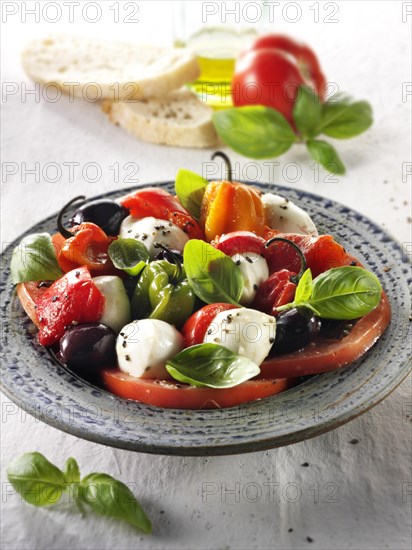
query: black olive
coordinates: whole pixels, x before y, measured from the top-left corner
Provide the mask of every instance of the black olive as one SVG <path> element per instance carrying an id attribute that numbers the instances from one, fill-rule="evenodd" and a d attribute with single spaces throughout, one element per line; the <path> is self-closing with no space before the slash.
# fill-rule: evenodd
<path id="1" fill-rule="evenodd" d="M 155 260 L 165 260 L 169 262 L 169 263 L 176 264 L 175 257 L 182 265 L 183 261 L 183 257 L 181 252 L 177 250 L 171 248 L 169 252 L 169 250 L 160 250 L 155 257 Z"/>
<path id="2" fill-rule="evenodd" d="M 321 322 L 315 317 L 311 311 L 302 308 L 300 309 L 294 308 L 280 314 L 276 319 L 276 337 L 270 353 L 271 356 L 295 351 L 303 348 L 318 337 Z"/>
<path id="3" fill-rule="evenodd" d="M 70 327 L 60 340 L 60 353 L 61 359 L 70 368 L 80 374 L 89 374 L 104 366 L 114 366 L 116 359 L 116 336 L 113 330 L 105 325 L 98 323 L 89 323 Z"/>
<path id="4" fill-rule="evenodd" d="M 340 340 L 349 334 L 353 328 L 357 321 L 358 320 L 342 320 L 322 319 L 321 323 L 320 336 L 324 338 L 331 339 Z"/>
<path id="5" fill-rule="evenodd" d="M 121 222 L 129 215 L 129 211 L 124 207 L 116 202 L 111 200 L 106 199 L 104 200 L 97 200 L 88 202 L 79 208 L 73 215 L 69 221 L 69 223 L 72 227 L 80 224 L 84 222 L 91 222 L 99 226 L 108 236 L 115 236 L 119 234 Z"/>

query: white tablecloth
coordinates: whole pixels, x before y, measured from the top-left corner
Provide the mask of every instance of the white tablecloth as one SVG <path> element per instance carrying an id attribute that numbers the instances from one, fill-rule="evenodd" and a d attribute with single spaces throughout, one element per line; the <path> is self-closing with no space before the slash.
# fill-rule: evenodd
<path id="1" fill-rule="evenodd" d="M 3 398 L 1 428 L 2 516 L 1 547 L 5 549 L 107 549 L 111 548 L 184 549 L 308 548 L 359 549 L 410 548 L 411 539 L 411 416 L 412 402 L 410 378 L 382 403 L 353 422 L 320 437 L 285 448 L 246 455 L 210 458 L 180 458 L 137 454 L 101 446 L 70 436 L 33 419 Z M 31 225 L 55 211 L 76 194 L 92 195 L 129 185 L 172 179 L 180 166 L 199 172 L 209 159 L 210 151 L 171 149 L 138 142 L 108 122 L 97 105 L 63 100 L 54 103 L 25 94 L 24 87 L 34 89 L 22 72 L 18 57 L 25 41 L 32 36 L 63 29 L 127 39 L 166 42 L 170 39 L 170 19 L 165 11 L 173 8 L 173 3 L 139 2 L 139 23 L 113 24 L 112 2 L 101 2 L 103 17 L 98 24 L 87 23 L 78 16 L 76 23 L 47 23 L 41 15 L 38 25 L 29 14 L 22 23 L 23 3 L 28 9 L 33 2 L 2 2 L 9 5 L 7 23 L 2 25 L 3 89 L 2 118 L 2 244 L 8 243 Z M 320 56 L 329 79 L 339 83 L 339 88 L 372 102 L 376 120 L 371 130 L 359 138 L 335 143 L 348 167 L 347 176 L 328 183 L 325 172 L 317 179 L 305 152 L 296 146 L 281 158 L 275 168 L 260 162 L 261 178 L 326 195 L 358 210 L 382 225 L 403 243 L 411 243 L 411 175 L 406 175 L 410 161 L 411 141 L 410 125 L 411 97 L 404 94 L 410 85 L 410 2 L 363 2 L 319 3 L 320 22 L 315 24 L 313 2 L 301 2 L 302 15 L 298 23 L 287 22 L 280 5 L 274 30 L 289 33 L 311 43 Z M 42 510 L 23 504 L 18 496 L 7 492 L 5 469 L 12 457 L 36 449 L 61 467 L 68 456 L 76 457 L 83 473 L 102 471 L 136 484 L 136 493 L 154 522 L 154 536 L 144 538 L 126 525 L 91 515 L 83 518 L 73 509 Z M 255 177 L 256 168 L 232 152 L 237 178 Z M 337 6 L 336 23 L 323 22 L 332 5 Z M 128 183 L 123 180 L 135 170 Z"/>

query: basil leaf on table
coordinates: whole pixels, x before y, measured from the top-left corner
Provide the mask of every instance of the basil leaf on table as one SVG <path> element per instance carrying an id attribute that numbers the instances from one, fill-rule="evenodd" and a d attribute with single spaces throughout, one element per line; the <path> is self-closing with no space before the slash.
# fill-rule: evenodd
<path id="1" fill-rule="evenodd" d="M 196 295 L 202 300 L 207 303 L 223 302 L 238 305 L 241 297 L 244 285 L 244 279 L 239 268 L 231 258 L 204 241 L 195 239 L 191 239 L 185 244 L 183 255 L 185 272 L 191 286 Z"/>
<path id="2" fill-rule="evenodd" d="M 370 312 L 377 307 L 381 300 L 382 288 L 378 278 L 372 273 L 360 267 L 350 266 L 345 266 L 331 269 L 321 274 L 314 279 L 312 289 L 312 294 L 310 298 L 309 303 L 318 313 L 320 317 L 339 320 L 350 320 L 365 316 Z"/>
<path id="3" fill-rule="evenodd" d="M 48 233 L 39 233 L 29 235 L 22 240 L 18 246 L 14 249 L 10 267 L 12 280 L 14 284 L 30 281 L 34 281 L 49 280 L 53 281 L 61 277 L 63 273 L 58 263 L 52 240 Z"/>
<path id="4" fill-rule="evenodd" d="M 276 157 L 286 152 L 296 140 L 296 135 L 287 120 L 277 111 L 271 108 L 257 105 L 225 109 L 214 113 L 212 118 L 217 131 L 223 141 L 235 151 L 247 157 L 258 159 Z"/>
<path id="5" fill-rule="evenodd" d="M 200 216 L 201 205 L 205 190 L 209 182 L 201 176 L 191 171 L 184 169 L 180 169 L 177 174 L 175 182 L 175 191 L 183 207 L 186 208 L 193 217 L 198 220 Z"/>
<path id="6" fill-rule="evenodd" d="M 48 506 L 54 504 L 59 501 L 63 493 L 66 489 L 66 478 L 64 473 L 50 462 L 41 454 L 37 452 L 30 452 L 22 455 L 10 463 L 7 469 L 8 478 L 13 487 L 22 497 L 27 502 L 36 506 Z"/>
<path id="7" fill-rule="evenodd" d="M 79 483 L 80 481 L 80 472 L 79 467 L 77 461 L 73 458 L 71 457 L 66 461 L 64 471 L 65 479 L 67 483 Z"/>
<path id="8" fill-rule="evenodd" d="M 123 270 L 128 274 L 132 276 L 137 276 L 148 263 L 150 258 L 146 248 L 143 243 L 131 238 L 122 238 L 120 237 L 111 243 L 108 249 L 109 256 L 116 268 Z"/>
<path id="9" fill-rule="evenodd" d="M 223 346 L 211 343 L 204 343 L 187 348 L 168 361 L 166 364 L 166 369 L 173 378 L 179 381 L 198 387 L 223 388 L 231 388 L 259 374 L 260 370 L 258 366 L 246 357 L 238 355 Z"/>
<path id="10" fill-rule="evenodd" d="M 371 105 L 366 101 L 352 101 L 350 97 L 339 96 L 335 102 L 333 98 L 323 104 L 321 118 L 317 130 L 317 134 L 322 133 L 330 137 L 340 139 L 345 139 L 354 137 L 366 131 L 373 124 L 373 114 Z"/>
<path id="11" fill-rule="evenodd" d="M 317 134 L 316 130 L 320 123 L 322 110 L 322 103 L 318 96 L 311 89 L 306 86 L 300 86 L 293 111 L 293 118 L 297 128 L 303 137 L 312 137 Z"/>
<path id="12" fill-rule="evenodd" d="M 30 452 L 22 455 L 10 463 L 7 469 L 7 476 L 14 489 L 18 492 L 27 503 L 37 506 L 47 506 L 57 503 L 64 492 L 71 492 L 78 507 L 82 513 L 86 504 L 99 514 L 125 520 L 145 533 L 151 533 L 151 523 L 144 511 L 130 490 L 126 485 L 106 474 L 100 473 L 92 473 L 81 480 L 79 468 L 76 460 L 71 457 L 66 461 L 64 472 L 51 463 L 41 454 L 37 452 Z"/>
<path id="13" fill-rule="evenodd" d="M 315 161 L 322 165 L 325 169 L 334 174 L 342 175 L 346 172 L 345 167 L 334 147 L 330 144 L 322 140 L 308 140 L 306 143 L 308 150 Z"/>
<path id="14" fill-rule="evenodd" d="M 142 531 L 147 534 L 151 533 L 151 522 L 129 488 L 126 485 L 107 474 L 101 473 L 92 473 L 85 477 L 81 482 L 79 489 L 79 494 L 81 501 L 89 506 L 96 512 L 102 515 L 125 520 Z"/>

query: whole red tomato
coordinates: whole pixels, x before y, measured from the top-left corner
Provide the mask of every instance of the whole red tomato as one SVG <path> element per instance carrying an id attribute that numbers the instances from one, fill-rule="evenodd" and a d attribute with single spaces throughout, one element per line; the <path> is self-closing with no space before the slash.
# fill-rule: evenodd
<path id="1" fill-rule="evenodd" d="M 303 84 L 313 87 L 322 101 L 324 97 L 326 81 L 315 53 L 307 46 L 299 43 L 288 37 L 280 35 L 267 35 L 257 39 L 250 49 L 242 55 L 237 62 L 234 76 L 232 82 L 232 98 L 235 106 L 256 105 L 262 105 L 273 108 L 281 113 L 293 125 L 293 109 L 299 88 Z"/>
<path id="2" fill-rule="evenodd" d="M 237 63 L 235 72 L 232 82 L 232 98 L 235 106 L 256 105 L 262 105 L 273 108 L 281 113 L 285 118 L 291 122 L 294 103 L 300 86 L 304 81 L 299 71 L 282 52 L 274 49 L 262 49 L 254 51 L 250 51 L 244 54 Z"/>

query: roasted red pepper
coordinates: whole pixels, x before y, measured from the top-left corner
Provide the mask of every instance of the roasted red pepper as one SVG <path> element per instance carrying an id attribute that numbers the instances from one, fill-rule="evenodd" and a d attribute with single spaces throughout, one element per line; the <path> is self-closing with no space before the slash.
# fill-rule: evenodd
<path id="1" fill-rule="evenodd" d="M 265 235 L 268 240 L 273 236 L 286 238 L 294 243 L 299 247 L 305 258 L 307 267 L 311 269 L 313 277 L 331 268 L 347 265 L 361 265 L 353 257 L 346 252 L 344 248 L 329 235 L 324 235 L 316 237 L 307 235 L 289 234 L 281 234 L 276 231 L 271 230 L 267 230 Z M 276 272 L 282 269 L 287 269 L 293 272 L 298 272 L 301 265 L 301 260 L 298 253 L 289 245 L 283 242 L 275 242 L 263 252 L 268 263 L 270 273 Z"/>
<path id="2" fill-rule="evenodd" d="M 90 222 L 85 222 L 74 228 L 74 236 L 65 240 L 62 244 L 58 256 L 58 260 L 61 265 L 63 259 L 67 262 L 66 266 L 86 266 L 93 272 L 103 273 L 105 274 L 114 273 L 115 269 L 108 254 L 108 247 L 114 239 L 112 237 L 108 237 L 100 227 Z"/>
<path id="3" fill-rule="evenodd" d="M 103 295 L 94 283 L 87 268 L 83 266 L 72 270 L 56 281 L 38 297 L 35 303 L 35 308 L 39 325 L 39 333 L 38 338 L 41 345 L 49 346 L 57 342 L 63 335 L 67 327 L 83 323 L 96 322 L 102 317 L 105 300 Z"/>
<path id="4" fill-rule="evenodd" d="M 162 189 L 156 188 L 144 188 L 124 197 L 120 200 L 121 204 L 129 210 L 131 215 L 136 218 L 152 217 L 172 222 L 188 234 L 189 238 L 204 239 L 204 234 L 196 220 L 190 214 L 180 203 L 174 196 Z"/>
<path id="5" fill-rule="evenodd" d="M 284 269 L 274 273 L 265 281 L 260 285 L 257 292 L 251 307 L 271 315 L 276 315 L 276 307 L 292 302 L 294 298 L 297 285 L 297 273 Z"/>

